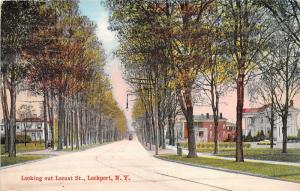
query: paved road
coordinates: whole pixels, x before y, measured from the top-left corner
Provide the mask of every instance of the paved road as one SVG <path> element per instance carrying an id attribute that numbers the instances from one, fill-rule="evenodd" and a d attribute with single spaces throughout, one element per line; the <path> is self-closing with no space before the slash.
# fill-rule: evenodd
<path id="1" fill-rule="evenodd" d="M 127 190 L 148 191 L 162 191 L 166 190 L 175 191 L 180 191 L 184 190 L 193 191 L 200 190 L 207 191 L 211 190 L 220 191 L 228 190 L 247 191 L 262 191 L 266 190 L 277 191 L 300 190 L 300 184 L 255 177 L 189 166 L 164 161 L 155 158 L 139 144 L 136 140 L 132 141 L 125 140 L 111 144 L 98 147 L 81 152 L 66 154 L 27 164 L 4 169 L 0 169 L 1 177 L 1 191 L 22 190 L 39 191 L 43 190 L 47 191 L 72 190 L 70 191 L 83 190 L 99 190 L 103 191 L 110 190 L 118 190 L 123 191 Z M 80 176 L 80 180 L 75 180 L 75 176 Z M 26 180 L 31 178 L 36 180 Z M 39 180 L 41 176 L 41 183 Z"/>

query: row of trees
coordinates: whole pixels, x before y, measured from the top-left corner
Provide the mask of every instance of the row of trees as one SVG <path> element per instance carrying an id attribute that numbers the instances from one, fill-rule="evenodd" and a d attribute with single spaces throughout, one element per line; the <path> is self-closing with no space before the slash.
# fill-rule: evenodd
<path id="1" fill-rule="evenodd" d="M 51 143 L 54 148 L 54 139 L 58 140 L 57 150 L 60 150 L 71 145 L 72 149 L 75 143 L 77 149 L 82 144 L 111 141 L 123 138 L 126 132 L 126 120 L 124 115 L 113 98 L 109 81 L 107 76 L 104 72 L 105 58 L 104 50 L 95 33 L 96 25 L 86 17 L 79 14 L 78 1 L 64 1 L 39 2 L 33 1 L 6 1 L 2 3 L 1 22 L 1 97 L 4 120 L 6 140 L 5 148 L 11 156 L 16 156 L 15 138 L 16 134 L 16 99 L 17 91 L 28 90 L 43 97 L 43 115 L 45 123 L 49 120 L 49 127 L 51 131 Z M 45 147 L 48 143 L 47 125 L 45 125 Z M 56 125 L 58 130 L 56 135 L 54 130 Z"/>
<path id="2" fill-rule="evenodd" d="M 274 98 L 276 104 L 274 108 L 282 119 L 283 123 L 283 152 L 287 152 L 286 146 L 287 136 L 287 117 L 290 101 L 298 94 L 300 86 L 299 77 L 299 18 L 300 10 L 299 3 L 294 0 L 277 1 L 261 0 L 248 1 L 244 0 L 217 0 L 177 1 L 168 0 L 160 1 L 135 1 L 125 2 L 114 0 L 107 0 L 107 5 L 112 12 L 110 20 L 111 30 L 117 31 L 120 42 L 120 47 L 117 53 L 123 64 L 126 78 L 138 96 L 138 101 L 135 107 L 135 117 L 145 135 L 146 142 L 159 143 L 163 148 L 164 144 L 163 129 L 167 121 L 171 137 L 170 142 L 174 145 L 174 120 L 179 108 L 186 118 L 188 130 L 188 157 L 196 157 L 195 133 L 193 119 L 193 107 L 198 98 L 206 97 L 213 111 L 214 119 L 215 153 L 217 153 L 219 108 L 220 97 L 230 90 L 236 90 L 236 162 L 244 161 L 242 142 L 242 115 L 244 103 L 245 90 L 248 84 L 255 82 L 255 87 L 262 90 L 264 97 Z M 270 89 L 267 96 L 263 83 Z M 251 93 L 252 96 L 260 96 L 258 100 L 261 100 L 261 94 Z"/>

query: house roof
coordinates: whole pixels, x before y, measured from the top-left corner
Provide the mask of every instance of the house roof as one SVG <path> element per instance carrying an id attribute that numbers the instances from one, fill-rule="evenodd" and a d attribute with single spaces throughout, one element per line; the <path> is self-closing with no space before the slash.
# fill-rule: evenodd
<path id="1" fill-rule="evenodd" d="M 44 130 L 40 129 L 26 129 L 26 132 L 42 132 Z M 24 131 L 23 130 L 23 132 L 24 132 Z"/>
<path id="2" fill-rule="evenodd" d="M 226 126 L 235 127 L 236 127 L 236 123 L 228 122 L 226 122 Z"/>
<path id="3" fill-rule="evenodd" d="M 261 107 L 255 108 L 243 108 L 243 113 L 258 113 L 263 112 L 268 108 L 270 107 L 270 104 L 266 105 L 265 105 Z M 290 109 L 298 111 L 300 110 L 292 106 L 289 106 L 289 110 Z"/>
<path id="4" fill-rule="evenodd" d="M 38 117 L 34 117 L 30 118 L 26 118 L 20 119 L 16 119 L 16 122 L 44 122 L 44 120 Z"/>
<path id="5" fill-rule="evenodd" d="M 263 107 L 255 108 L 243 108 L 243 113 L 255 113 L 262 112 L 268 107 L 266 106 L 261 106 Z"/>
<path id="6" fill-rule="evenodd" d="M 213 115 L 209 115 L 207 119 L 207 115 L 202 114 L 200 115 L 196 115 L 192 116 L 194 117 L 194 122 L 198 121 L 213 120 L 214 120 L 214 116 Z M 221 118 L 219 118 L 219 120 L 223 120 L 225 121 L 228 119 L 223 117 Z M 181 120 L 185 120 L 185 117 L 183 116 L 179 119 Z"/>

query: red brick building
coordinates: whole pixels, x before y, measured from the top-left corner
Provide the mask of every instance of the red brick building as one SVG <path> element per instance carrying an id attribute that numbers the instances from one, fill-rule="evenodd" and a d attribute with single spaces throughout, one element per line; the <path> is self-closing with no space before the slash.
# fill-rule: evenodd
<path id="1" fill-rule="evenodd" d="M 214 124 L 213 115 L 209 115 L 208 113 L 205 115 L 194 115 L 194 124 L 196 137 L 196 141 L 199 142 L 213 142 L 214 140 Z M 227 119 L 222 117 L 222 114 L 220 114 L 218 126 L 218 140 L 221 141 L 229 140 L 233 141 L 235 137 L 235 124 L 233 123 L 227 122 Z M 182 138 L 187 139 L 188 137 L 188 132 L 187 123 L 184 116 L 182 116 L 179 118 L 182 134 Z"/>

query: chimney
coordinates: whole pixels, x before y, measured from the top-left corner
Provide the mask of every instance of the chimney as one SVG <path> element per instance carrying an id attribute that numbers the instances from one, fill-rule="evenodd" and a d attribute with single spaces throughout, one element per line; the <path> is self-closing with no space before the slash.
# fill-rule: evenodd
<path id="1" fill-rule="evenodd" d="M 206 113 L 206 118 L 209 119 L 209 113 Z"/>
<path id="2" fill-rule="evenodd" d="M 220 113 L 220 119 L 224 118 L 222 117 L 222 113 Z"/>
<path id="3" fill-rule="evenodd" d="M 290 107 L 293 107 L 293 100 L 290 100 Z"/>

